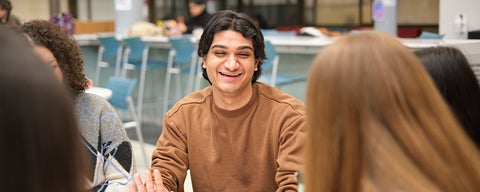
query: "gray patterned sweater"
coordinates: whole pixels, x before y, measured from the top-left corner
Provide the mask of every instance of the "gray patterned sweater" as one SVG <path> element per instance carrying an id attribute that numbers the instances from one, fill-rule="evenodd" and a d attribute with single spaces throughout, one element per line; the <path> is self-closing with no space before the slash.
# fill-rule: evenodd
<path id="1" fill-rule="evenodd" d="M 122 123 L 113 107 L 105 99 L 95 95 L 87 93 L 79 93 L 76 99 L 76 111 L 78 116 L 80 128 L 88 150 L 91 164 L 91 169 L 95 172 L 88 179 L 90 183 L 90 188 L 97 192 L 110 191 L 128 191 L 128 182 L 130 182 L 133 174 L 136 170 L 131 144 Z"/>

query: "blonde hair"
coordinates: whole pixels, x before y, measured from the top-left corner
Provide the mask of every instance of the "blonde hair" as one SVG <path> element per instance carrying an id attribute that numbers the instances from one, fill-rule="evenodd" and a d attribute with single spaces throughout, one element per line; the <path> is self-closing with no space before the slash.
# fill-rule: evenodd
<path id="1" fill-rule="evenodd" d="M 307 111 L 307 132 L 305 168 L 305 191 L 464 191 L 480 191 L 480 178 L 479 153 L 462 129 L 437 90 L 433 82 L 414 54 L 394 38 L 381 32 L 371 31 L 341 37 L 323 49 L 315 59 L 308 79 L 306 103 Z"/>

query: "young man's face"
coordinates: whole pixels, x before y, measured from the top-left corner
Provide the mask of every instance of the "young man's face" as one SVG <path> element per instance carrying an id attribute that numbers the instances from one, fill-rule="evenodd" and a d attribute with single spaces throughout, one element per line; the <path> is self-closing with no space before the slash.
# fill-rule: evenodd
<path id="1" fill-rule="evenodd" d="M 244 93 L 247 88 L 252 88 L 251 80 L 254 72 L 258 70 L 258 63 L 256 60 L 254 55 L 255 51 L 253 45 L 252 39 L 243 37 L 242 33 L 230 30 L 215 32 L 212 43 L 206 56 L 203 57 L 204 63 L 202 67 L 206 68 L 209 80 L 211 81 L 213 89 L 222 93 L 236 95 Z"/>

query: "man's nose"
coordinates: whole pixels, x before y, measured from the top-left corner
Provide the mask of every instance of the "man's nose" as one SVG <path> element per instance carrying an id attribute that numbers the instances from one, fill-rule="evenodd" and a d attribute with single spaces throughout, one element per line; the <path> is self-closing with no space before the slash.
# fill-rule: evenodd
<path id="1" fill-rule="evenodd" d="M 235 55 L 233 55 L 233 54 L 229 56 L 225 62 L 225 64 L 224 64 L 227 69 L 231 70 L 235 69 L 238 63 L 237 64 L 237 59 Z"/>

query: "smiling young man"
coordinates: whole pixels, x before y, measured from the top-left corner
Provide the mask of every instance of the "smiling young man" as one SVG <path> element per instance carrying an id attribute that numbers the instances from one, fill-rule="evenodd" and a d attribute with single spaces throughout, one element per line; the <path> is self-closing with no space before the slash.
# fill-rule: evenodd
<path id="1" fill-rule="evenodd" d="M 259 29 L 247 15 L 226 10 L 215 13 L 210 20 L 200 39 L 198 54 L 202 59 L 203 77 L 210 82 L 211 86 L 190 94 L 178 102 L 165 114 L 163 131 L 153 153 L 151 170 L 159 170 L 162 176 L 163 186 L 170 191 L 182 191 L 187 169 L 190 173 L 194 191 L 297 191 L 297 184 L 293 174 L 301 168 L 303 160 L 301 153 L 304 134 L 304 105 L 295 98 L 257 80 L 261 73 L 261 65 L 266 58 L 263 36 Z"/>

